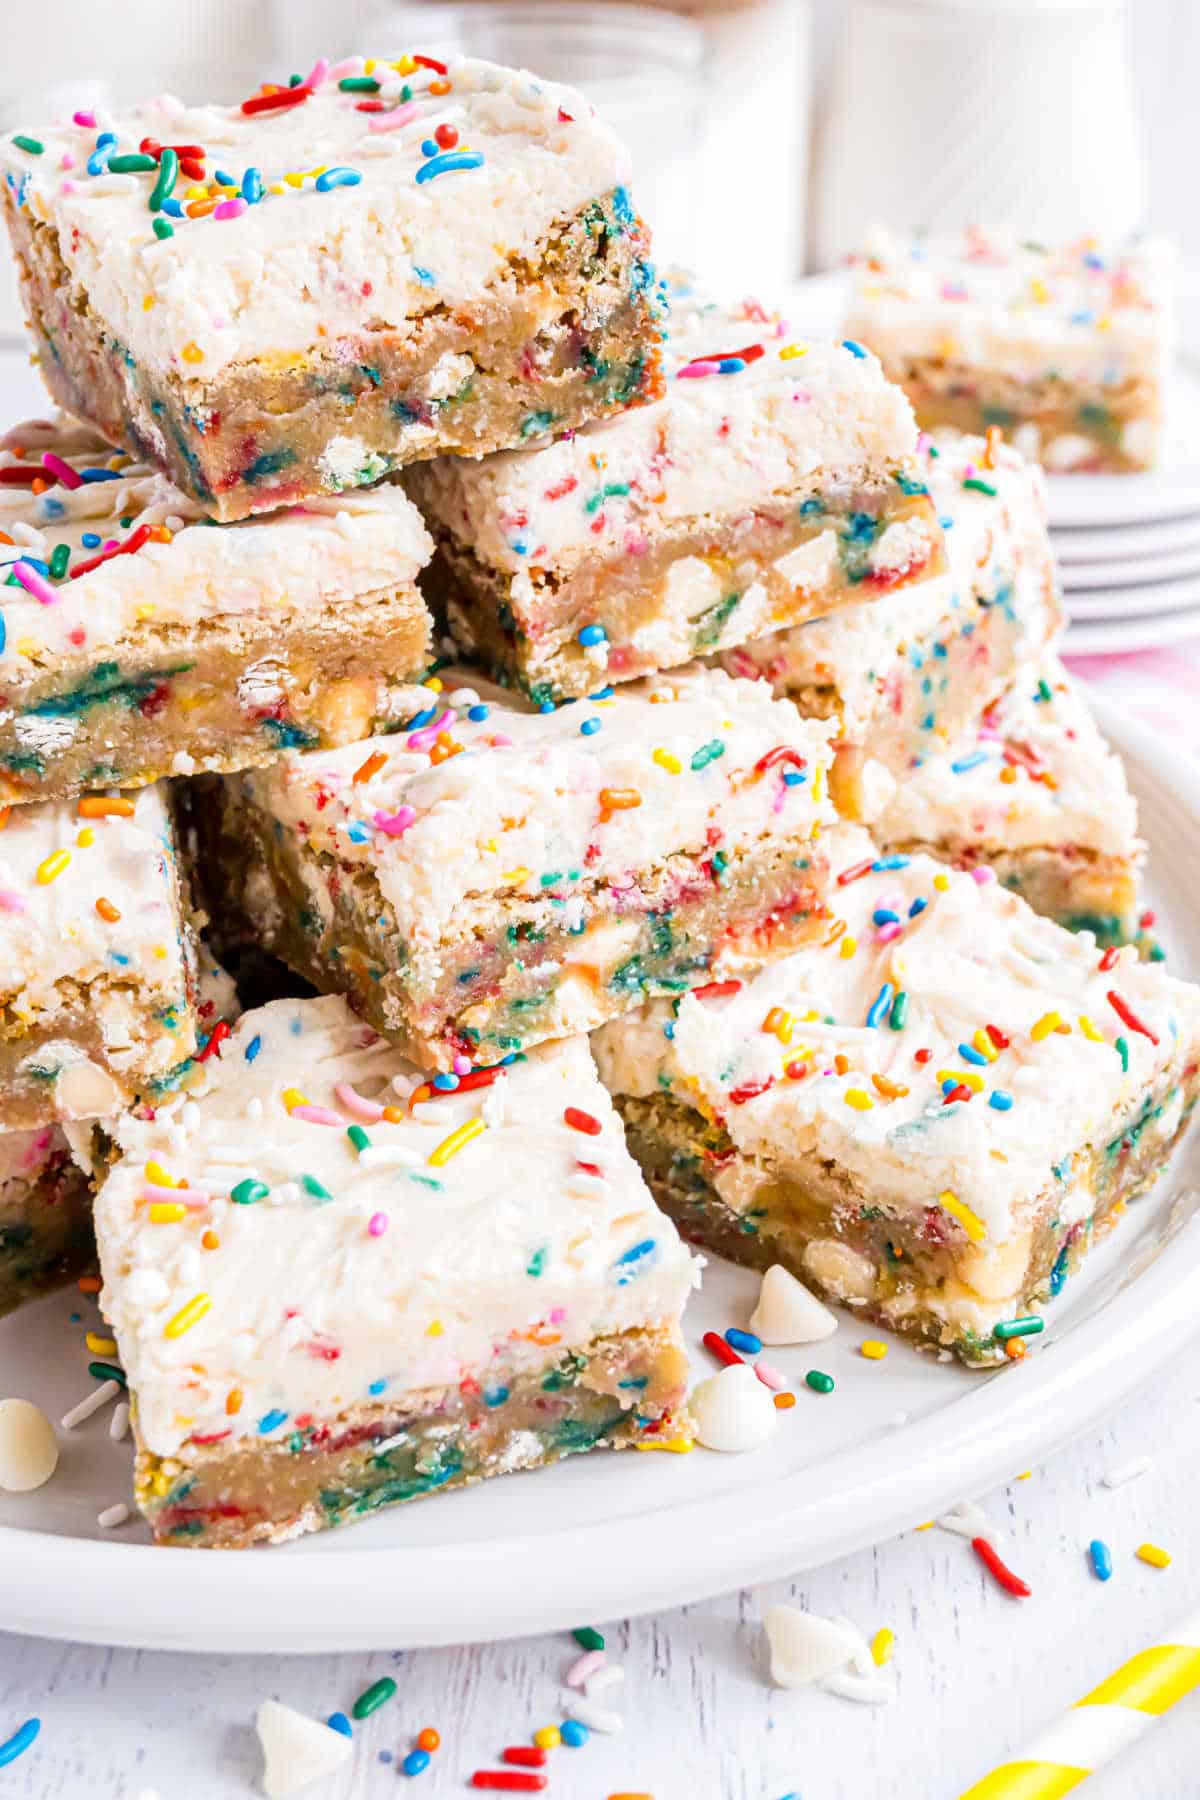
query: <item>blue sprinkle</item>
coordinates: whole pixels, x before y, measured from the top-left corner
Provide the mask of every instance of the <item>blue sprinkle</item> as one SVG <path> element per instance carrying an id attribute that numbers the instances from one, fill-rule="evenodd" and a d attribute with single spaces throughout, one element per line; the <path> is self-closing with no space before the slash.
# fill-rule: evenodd
<path id="1" fill-rule="evenodd" d="M 378 1379 L 368 1384 L 368 1393 L 373 1396 L 377 1396 L 383 1393 L 386 1389 L 388 1384 L 386 1379 Z"/>
<path id="2" fill-rule="evenodd" d="M 896 854 L 876 859 L 871 866 L 872 872 L 887 872 L 903 869 L 909 866 L 911 858 L 906 855 Z"/>
<path id="3" fill-rule="evenodd" d="M 1089 1555 L 1094 1573 L 1097 1579 L 1104 1582 L 1111 1578 L 1113 1567 L 1111 1553 L 1106 1543 L 1098 1539 L 1093 1539 L 1089 1546 Z"/>
<path id="4" fill-rule="evenodd" d="M 895 991 L 893 985 L 885 982 L 881 987 L 866 1016 L 866 1025 L 870 1028 L 877 1028 L 883 1016 L 889 1009 L 894 998 Z"/>
<path id="5" fill-rule="evenodd" d="M 940 1083 L 942 1093 L 946 1094 L 952 1091 L 954 1087 L 958 1085 L 952 1077 L 948 1077 Z"/>
<path id="6" fill-rule="evenodd" d="M 107 147 L 103 149 L 98 149 L 87 159 L 86 168 L 88 175 L 99 176 L 106 172 L 111 148 Z"/>
<path id="7" fill-rule="evenodd" d="M 256 1035 L 246 1047 L 244 1054 L 245 1061 L 253 1062 L 260 1053 L 262 1045 L 262 1040 L 261 1035 Z"/>
<path id="8" fill-rule="evenodd" d="M 241 183 L 242 197 L 250 204 L 256 204 L 262 199 L 263 185 L 260 171 L 255 166 L 250 166 L 244 172 Z"/>
<path id="9" fill-rule="evenodd" d="M 468 719 L 473 722 L 485 722 L 489 716 L 490 710 L 487 704 L 480 703 L 470 708 L 467 715 Z"/>
<path id="10" fill-rule="evenodd" d="M 347 835 L 352 843 L 363 844 L 372 840 L 374 834 L 364 825 L 360 822 L 356 822 L 347 827 Z"/>
<path id="11" fill-rule="evenodd" d="M 226 172 L 219 169 L 214 171 L 214 178 L 217 184 L 223 187 L 233 187 L 238 185 L 233 177 Z"/>
<path id="12" fill-rule="evenodd" d="M 318 192 L 326 192 L 336 188 L 358 185 L 363 179 L 359 171 L 346 167 L 335 167 L 326 170 L 316 178 L 315 187 Z"/>
<path id="13" fill-rule="evenodd" d="M 113 481 L 118 481 L 122 479 L 122 472 L 103 468 L 93 468 L 81 471 L 81 478 L 84 483 L 91 483 Z"/>
<path id="14" fill-rule="evenodd" d="M 986 1066 L 988 1059 L 973 1046 L 965 1043 L 959 1043 L 958 1048 L 958 1053 L 965 1061 L 980 1067 Z"/>
<path id="15" fill-rule="evenodd" d="M 83 547 L 94 549 L 99 547 L 102 542 L 101 536 L 94 532 L 89 531 L 82 534 L 81 542 Z"/>
<path id="16" fill-rule="evenodd" d="M 502 1067 L 506 1067 L 512 1064 L 517 1060 L 518 1052 L 511 1052 L 502 1057 L 497 1066 Z"/>
<path id="17" fill-rule="evenodd" d="M 25 1721 L 9 1739 L 0 1745 L 0 1767 L 6 1766 L 14 1761 L 31 1746 L 37 1737 L 41 1727 L 40 1718 L 34 1717 Z"/>
<path id="18" fill-rule="evenodd" d="M 590 736 L 597 732 L 601 729 L 601 721 L 596 718 L 588 718 L 580 725 L 580 731 L 581 735 Z"/>
<path id="19" fill-rule="evenodd" d="M 0 615 L 0 654 L 2 654 L 6 645 L 7 635 L 6 626 L 2 615 Z"/>
<path id="20" fill-rule="evenodd" d="M 877 927 L 899 922 L 899 915 L 893 910 L 883 907 L 877 907 L 872 914 L 872 923 Z"/>
<path id="21" fill-rule="evenodd" d="M 842 341 L 842 347 L 846 348 L 852 355 L 859 359 L 865 359 L 867 355 L 866 350 L 859 344 L 856 341 L 847 339 Z"/>
<path id="22" fill-rule="evenodd" d="M 959 774 L 967 772 L 979 766 L 988 760 L 986 751 L 978 750 L 962 758 L 954 761 L 950 765 L 952 772 Z"/>
<path id="23" fill-rule="evenodd" d="M 506 1386 L 500 1385 L 493 1388 L 484 1390 L 483 1395 L 484 1404 L 490 1407 L 497 1407 L 505 1403 L 509 1396 L 509 1390 Z"/>
<path id="24" fill-rule="evenodd" d="M 427 158 L 435 158 L 439 153 L 440 147 L 434 138 L 427 138 L 421 142 L 421 154 Z"/>
<path id="25" fill-rule="evenodd" d="M 118 141 L 115 132 L 105 131 L 99 134 L 96 141 L 96 150 L 111 149 L 115 147 Z"/>
<path id="26" fill-rule="evenodd" d="M 587 1743 L 590 1734 L 588 1728 L 579 1721 L 572 1719 L 567 1719 L 560 1728 L 562 1742 L 571 1747 L 581 1747 Z"/>
<path id="27" fill-rule="evenodd" d="M 480 152 L 465 152 L 436 156 L 417 169 L 415 178 L 418 184 L 431 180 L 442 174 L 458 170 L 468 170 L 482 166 L 484 158 Z"/>
<path id="28" fill-rule="evenodd" d="M 807 779 L 807 771 L 793 771 L 785 772 L 783 779 L 785 786 L 790 788 L 805 783 Z"/>
<path id="29" fill-rule="evenodd" d="M 460 1084 L 459 1077 L 452 1073 L 439 1073 L 433 1076 L 432 1086 L 443 1091 L 455 1091 Z"/>
<path id="30" fill-rule="evenodd" d="M 928 902 L 924 897 L 917 897 L 912 903 L 909 909 L 908 917 L 911 919 L 916 917 L 927 908 Z"/>
<path id="31" fill-rule="evenodd" d="M 172 217 L 182 219 L 185 215 L 182 203 L 173 197 L 167 197 L 162 204 L 162 211 Z"/>
<path id="32" fill-rule="evenodd" d="M 428 286 L 436 285 L 436 277 L 433 272 L 419 265 L 413 265 L 413 272 L 420 284 Z"/>
<path id="33" fill-rule="evenodd" d="M 717 367 L 720 374 L 731 374 L 741 372 L 747 367 L 745 360 L 739 357 L 727 357 L 719 360 Z"/>
<path id="34" fill-rule="evenodd" d="M 116 952 L 111 953 L 113 961 L 120 966 L 129 966 L 130 958 L 127 954 Z"/>
<path id="35" fill-rule="evenodd" d="M 401 729 L 407 731 L 418 729 L 432 721 L 436 715 L 436 706 L 420 711 L 405 722 Z"/>
<path id="36" fill-rule="evenodd" d="M 539 704 L 539 712 L 544 715 L 553 713 L 556 709 L 554 701 L 546 700 Z"/>
<path id="37" fill-rule="evenodd" d="M 618 1258 L 617 1266 L 629 1265 L 639 1261 L 653 1251 L 656 1247 L 656 1239 L 648 1238 L 638 1242 Z"/>
<path id="38" fill-rule="evenodd" d="M 754 1334 L 740 1329 L 731 1327 L 724 1333 L 726 1341 L 732 1348 L 746 1354 L 756 1355 L 762 1351 L 762 1341 Z"/>
<path id="39" fill-rule="evenodd" d="M 1065 1244 L 1053 1264 L 1049 1280 L 1049 1289 L 1051 1297 L 1057 1297 L 1068 1279 L 1069 1271 L 1069 1250 Z"/>
<path id="40" fill-rule="evenodd" d="M 941 516 L 938 521 L 943 531 L 951 529 L 954 525 L 954 519 L 949 516 Z"/>
<path id="41" fill-rule="evenodd" d="M 669 1041 L 674 1039 L 675 1035 L 675 1025 L 673 1021 L 666 1021 L 663 1026 L 663 1034 Z"/>
<path id="42" fill-rule="evenodd" d="M 401 1766 L 403 1774 L 409 1777 L 414 1777 L 422 1773 L 428 1766 L 430 1762 L 430 1753 L 418 1748 L 410 1752 L 405 1758 Z"/>
<path id="43" fill-rule="evenodd" d="M 353 1728 L 349 1719 L 345 1713 L 339 1711 L 330 1715 L 326 1721 L 329 1728 L 349 1738 L 353 1737 Z"/>
<path id="44" fill-rule="evenodd" d="M 613 698 L 614 692 L 613 686 L 609 685 L 602 688 L 587 698 L 595 702 L 607 700 Z"/>
<path id="45" fill-rule="evenodd" d="M 607 634 L 605 628 L 599 624 L 591 624 L 584 627 L 579 631 L 578 638 L 579 643 L 585 647 L 591 647 L 607 641 Z"/>
<path id="46" fill-rule="evenodd" d="M 276 1429 L 285 1422 L 288 1416 L 287 1412 L 280 1409 L 272 1409 L 262 1416 L 258 1422 L 257 1429 L 260 1434 L 268 1434 Z"/>
<path id="47" fill-rule="evenodd" d="M 1004 1090 L 994 1089 L 989 1096 L 989 1106 L 995 1110 L 1002 1111 L 1012 1110 L 1013 1102 L 1013 1097 Z"/>

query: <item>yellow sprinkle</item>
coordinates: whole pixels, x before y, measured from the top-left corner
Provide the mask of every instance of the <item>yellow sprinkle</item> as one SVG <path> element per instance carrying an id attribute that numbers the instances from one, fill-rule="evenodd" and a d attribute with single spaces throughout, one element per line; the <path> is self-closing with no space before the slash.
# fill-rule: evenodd
<path id="1" fill-rule="evenodd" d="M 642 1451 L 659 1451 L 680 1454 L 690 1452 L 694 1447 L 694 1440 L 686 1436 L 677 1436 L 669 1439 L 657 1438 L 646 1438 L 638 1440 L 635 1445 L 636 1449 Z"/>
<path id="2" fill-rule="evenodd" d="M 154 603 L 140 603 L 135 610 L 135 615 L 138 620 L 144 620 L 148 619 L 154 615 L 157 609 Z"/>
<path id="3" fill-rule="evenodd" d="M 154 296 L 150 294 L 145 294 L 143 301 L 143 310 L 147 312 L 153 308 L 156 302 Z"/>
<path id="4" fill-rule="evenodd" d="M 22 637 L 17 642 L 16 647 L 19 655 L 26 657 L 33 657 L 39 655 L 44 648 L 43 641 L 29 637 Z"/>
<path id="5" fill-rule="evenodd" d="M 486 1122 L 478 1116 L 465 1122 L 449 1134 L 429 1155 L 428 1162 L 431 1166 L 440 1167 L 450 1160 L 486 1129 Z"/>
<path id="6" fill-rule="evenodd" d="M 151 1204 L 149 1211 L 150 1222 L 154 1224 L 165 1224 L 181 1222 L 187 1215 L 187 1209 L 182 1203 L 164 1202 L 156 1202 Z"/>
<path id="7" fill-rule="evenodd" d="M 1049 290 L 1044 282 L 1037 278 L 1033 278 L 1030 284 L 1033 297 L 1038 304 L 1046 304 L 1050 297 Z"/>
<path id="8" fill-rule="evenodd" d="M 406 53 L 392 63 L 392 67 L 400 74 L 407 75 L 415 72 L 417 65 L 411 55 Z"/>
<path id="9" fill-rule="evenodd" d="M 1103 1035 L 1097 1028 L 1091 1018 L 1086 1015 L 1079 1015 L 1079 1028 L 1087 1040 L 1095 1042 L 1105 1042 Z"/>
<path id="10" fill-rule="evenodd" d="M 169 1175 L 157 1160 L 147 1161 L 144 1172 L 146 1180 L 153 1185 L 170 1188 L 185 1185 L 183 1181 Z"/>
<path id="11" fill-rule="evenodd" d="M 677 774 L 681 772 L 682 764 L 680 759 L 664 747 L 658 747 L 652 754 L 652 761 L 672 774 Z"/>
<path id="12" fill-rule="evenodd" d="M 1017 1480 L 1024 1481 L 1030 1479 L 1032 1474 L 1032 1470 L 1026 1470 L 1026 1471 L 1019 1473 L 1016 1478 Z"/>
<path id="13" fill-rule="evenodd" d="M 205 200 L 208 196 L 207 185 L 200 185 L 194 184 L 185 189 L 184 195 L 185 199 L 194 201 L 199 200 Z"/>
<path id="14" fill-rule="evenodd" d="M 1160 1547 L 1151 1543 L 1144 1543 L 1138 1547 L 1136 1553 L 1139 1559 L 1148 1564 L 1157 1568 L 1166 1568 L 1171 1562 L 1171 1555 Z"/>
<path id="15" fill-rule="evenodd" d="M 942 1069 L 937 1071 L 936 1078 L 940 1084 L 948 1080 L 956 1084 L 964 1084 L 970 1088 L 972 1092 L 979 1093 L 984 1089 L 985 1083 L 981 1076 L 971 1071 Z"/>
<path id="16" fill-rule="evenodd" d="M 538 1729 L 534 1734 L 534 1744 L 542 1750 L 557 1748 L 562 1742 L 561 1734 L 557 1726 L 550 1726 Z"/>
<path id="17" fill-rule="evenodd" d="M 857 941 L 853 936 L 845 935 L 841 937 L 839 954 L 842 958 L 847 960 L 853 957 L 857 948 Z"/>
<path id="18" fill-rule="evenodd" d="M 77 847 L 82 848 L 89 848 L 95 841 L 95 830 L 90 827 L 84 827 L 78 834 L 76 840 Z"/>
<path id="19" fill-rule="evenodd" d="M 490 838 L 484 842 L 483 847 L 487 852 L 496 854 L 498 846 L 495 838 Z"/>
<path id="20" fill-rule="evenodd" d="M 944 873 L 939 873 L 933 877 L 933 887 L 939 891 L 946 891 L 949 887 L 950 883 L 948 875 Z"/>
<path id="21" fill-rule="evenodd" d="M 154 957 L 159 960 L 166 960 L 169 954 L 166 946 L 162 945 L 156 945 L 153 950 Z"/>
<path id="22" fill-rule="evenodd" d="M 864 1112 L 873 1109 L 875 1103 L 863 1089 L 853 1088 L 847 1090 L 844 1095 L 845 1103 L 857 1110 Z"/>
<path id="23" fill-rule="evenodd" d="M 935 1521 L 927 1521 L 913 1528 L 918 1531 L 928 1531 L 934 1527 Z"/>
<path id="24" fill-rule="evenodd" d="M 282 1102 L 289 1113 L 297 1106 L 307 1106 L 313 1103 L 299 1090 L 293 1087 L 284 1089 L 281 1096 Z"/>
<path id="25" fill-rule="evenodd" d="M 814 772 L 811 787 L 811 797 L 814 802 L 820 802 L 822 795 L 822 786 L 823 770 L 819 766 Z"/>
<path id="26" fill-rule="evenodd" d="M 887 1344 L 879 1340 L 865 1340 L 860 1347 L 861 1354 L 869 1360 L 881 1360 L 889 1353 Z"/>
<path id="27" fill-rule="evenodd" d="M 55 880 L 69 865 L 72 853 L 65 849 L 59 849 L 41 862 L 36 871 L 35 878 L 38 884 L 47 885 Z"/>
<path id="28" fill-rule="evenodd" d="M 530 875 L 530 870 L 523 865 L 506 872 L 502 872 L 501 879 L 506 883 L 521 884 L 528 880 Z"/>
<path id="29" fill-rule="evenodd" d="M 190 341 L 183 348 L 181 354 L 183 360 L 190 364 L 197 364 L 203 360 L 204 353 L 194 341 Z"/>
<path id="30" fill-rule="evenodd" d="M 895 1639 L 894 1634 L 890 1628 L 883 1627 L 875 1635 L 871 1644 L 871 1652 L 874 1663 L 880 1667 L 884 1666 L 891 1660 Z"/>
<path id="31" fill-rule="evenodd" d="M 950 1190 L 945 1190 L 939 1196 L 939 1205 L 962 1225 L 969 1239 L 973 1242 L 980 1242 L 986 1235 L 986 1228 L 978 1216 Z"/>
<path id="32" fill-rule="evenodd" d="M 440 677 L 436 676 L 432 676 L 425 679 L 422 685 L 428 690 L 434 693 L 439 693 L 443 691 L 443 683 Z"/>
<path id="33" fill-rule="evenodd" d="M 443 1335 L 444 1327 L 440 1320 L 432 1320 L 426 1330 L 426 1335 L 435 1338 Z"/>
<path id="34" fill-rule="evenodd" d="M 88 1350 L 98 1356 L 110 1356 L 116 1354 L 117 1346 L 115 1339 L 88 1331 L 85 1339 Z"/>
<path id="35" fill-rule="evenodd" d="M 790 344 L 780 349 L 779 356 L 781 360 L 790 360 L 798 358 L 808 353 L 808 347 L 795 344 Z"/>
<path id="36" fill-rule="evenodd" d="M 973 1047 L 989 1062 L 994 1062 L 998 1054 L 996 1047 L 985 1030 L 981 1026 L 974 1034 L 972 1040 Z"/>
<path id="37" fill-rule="evenodd" d="M 164 1328 L 164 1335 L 173 1339 L 179 1337 L 194 1326 L 210 1309 L 212 1304 L 210 1296 L 206 1293 L 202 1292 L 197 1294 L 190 1300 L 169 1320 Z"/>
<path id="38" fill-rule="evenodd" d="M 1056 1011 L 1050 1011 L 1043 1015 L 1033 1026 L 1031 1032 L 1032 1039 L 1036 1042 L 1042 1041 L 1061 1026 L 1063 1022 L 1060 1014 Z"/>

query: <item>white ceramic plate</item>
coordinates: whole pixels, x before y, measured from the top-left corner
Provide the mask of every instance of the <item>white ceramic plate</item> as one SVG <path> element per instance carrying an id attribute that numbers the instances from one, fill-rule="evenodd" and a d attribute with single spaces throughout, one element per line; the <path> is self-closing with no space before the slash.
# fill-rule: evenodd
<path id="1" fill-rule="evenodd" d="M 1084 620 L 1069 625 L 1061 646 L 1063 655 L 1122 655 L 1150 649 L 1161 648 L 1200 637 L 1200 607 L 1173 613 L 1159 614 L 1143 619 L 1123 617 L 1110 619 Z"/>
<path id="2" fill-rule="evenodd" d="M 1200 607 L 1200 575 L 1185 579 L 1126 588 L 1101 588 L 1067 591 L 1064 597 L 1067 614 L 1071 622 L 1117 619 L 1165 618 L 1180 612 L 1194 611 Z"/>
<path id="3" fill-rule="evenodd" d="M 1200 1237 L 1191 1221 L 1200 1192 L 1200 1134 L 1194 1134 L 1157 1191 L 1137 1206 L 1050 1311 L 1050 1328 L 1023 1365 L 980 1376 L 893 1343 L 886 1361 L 869 1363 L 856 1352 L 865 1331 L 846 1313 L 836 1338 L 811 1350 L 772 1353 L 797 1387 L 797 1402 L 766 1449 L 749 1456 L 598 1454 L 417 1503 L 358 1525 L 279 1549 L 223 1554 L 153 1549 L 137 1524 L 104 1534 L 94 1524 L 98 1510 L 128 1493 L 129 1445 L 110 1442 L 106 1412 L 63 1438 L 60 1470 L 44 1490 L 0 1500 L 0 1628 L 95 1642 L 196 1650 L 293 1652 L 410 1647 L 519 1635 L 647 1612 L 811 1567 L 892 1535 L 1025 1468 L 1119 1404 L 1196 1333 Z M 1200 970 L 1200 920 L 1193 903 L 1200 876 L 1200 774 L 1194 764 L 1106 706 L 1096 707 L 1102 727 L 1127 757 L 1155 870 L 1153 898 L 1174 963 L 1183 973 Z M 2 1389 L 38 1400 L 55 1418 L 90 1388 L 82 1337 L 95 1309 L 73 1293 L 51 1297 L 0 1324 Z M 705 1328 L 745 1323 L 758 1283 L 753 1275 L 713 1261 L 685 1323 L 699 1374 L 710 1370 L 699 1340 Z M 822 1398 L 802 1384 L 814 1365 L 835 1375 L 837 1391 Z"/>
<path id="4" fill-rule="evenodd" d="M 1124 559 L 1114 559 L 1060 564 L 1060 579 L 1065 590 L 1072 594 L 1101 589 L 1116 594 L 1125 590 L 1142 588 L 1147 583 L 1170 582 L 1181 585 L 1185 578 L 1200 576 L 1200 541 L 1193 548 Z"/>
<path id="5" fill-rule="evenodd" d="M 1055 529 L 1051 535 L 1057 558 L 1061 564 L 1073 565 L 1079 562 L 1123 561 L 1131 562 L 1142 556 L 1154 556 L 1200 550 L 1200 512 L 1179 519 L 1155 521 L 1145 525 L 1131 525 L 1076 529 Z"/>

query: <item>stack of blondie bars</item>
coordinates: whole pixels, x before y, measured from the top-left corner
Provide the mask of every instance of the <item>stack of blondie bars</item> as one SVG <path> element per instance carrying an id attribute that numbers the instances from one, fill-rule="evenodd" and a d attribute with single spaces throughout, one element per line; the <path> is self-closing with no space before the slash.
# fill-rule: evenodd
<path id="1" fill-rule="evenodd" d="M 0 437 L 0 965 L 0 1308 L 80 1270 L 98 1247 L 102 1296 L 134 1402 L 137 1502 L 166 1544 L 275 1542 L 435 1490 L 607 1444 L 669 1449 L 688 1442 L 683 1309 L 701 1268 L 678 1234 L 749 1265 L 783 1264 L 827 1296 L 976 1364 L 1002 1359 L 1013 1323 L 1058 1290 L 1100 1227 L 1156 1175 L 1196 1098 L 1200 995 L 1139 954 L 1137 820 L 1123 774 L 1053 653 L 1059 618 L 1040 472 L 999 437 L 920 436 L 908 399 L 857 341 L 812 342 L 760 303 L 727 308 L 654 271 L 623 148 L 578 94 L 484 62 L 414 56 L 319 65 L 226 108 L 159 99 L 117 120 L 88 113 L 0 141 L 4 202 L 41 371 L 62 413 Z M 239 1015 L 211 946 L 244 968 L 253 954 L 257 1005 Z"/>

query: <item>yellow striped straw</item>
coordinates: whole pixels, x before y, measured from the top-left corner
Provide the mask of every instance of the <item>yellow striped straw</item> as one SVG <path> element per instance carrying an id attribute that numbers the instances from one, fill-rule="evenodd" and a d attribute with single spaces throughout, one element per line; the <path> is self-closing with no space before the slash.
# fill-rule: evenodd
<path id="1" fill-rule="evenodd" d="M 1137 1653 L 1044 1731 L 1023 1754 L 997 1767 L 961 1795 L 958 1800 L 1059 1800 L 1147 1733 L 1155 1721 L 1200 1685 L 1200 1612 L 1186 1618 L 1159 1642 Z"/>

